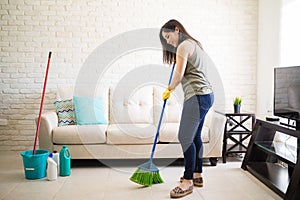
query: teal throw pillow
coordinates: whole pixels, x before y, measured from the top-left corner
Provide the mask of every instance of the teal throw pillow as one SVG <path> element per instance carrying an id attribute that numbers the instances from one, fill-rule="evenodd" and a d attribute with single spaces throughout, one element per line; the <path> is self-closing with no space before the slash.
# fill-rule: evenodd
<path id="1" fill-rule="evenodd" d="M 78 125 L 98 124 L 107 124 L 107 122 L 104 115 L 104 111 L 102 103 L 102 98 L 100 97 L 82 97 L 74 96 L 73 98 L 75 109 L 75 111 L 76 121 Z"/>

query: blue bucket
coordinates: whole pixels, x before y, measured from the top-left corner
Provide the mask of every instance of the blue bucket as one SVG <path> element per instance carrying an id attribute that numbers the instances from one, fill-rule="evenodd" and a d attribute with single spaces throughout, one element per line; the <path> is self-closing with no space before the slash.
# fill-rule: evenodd
<path id="1" fill-rule="evenodd" d="M 22 152 L 21 153 L 23 160 L 23 161 L 25 176 L 26 179 L 38 179 L 43 178 L 46 176 L 47 160 L 47 159 L 49 155 L 49 151 L 48 150 L 44 150 L 40 149 L 35 151 L 37 152 L 33 155 L 33 150 L 30 150 Z"/>

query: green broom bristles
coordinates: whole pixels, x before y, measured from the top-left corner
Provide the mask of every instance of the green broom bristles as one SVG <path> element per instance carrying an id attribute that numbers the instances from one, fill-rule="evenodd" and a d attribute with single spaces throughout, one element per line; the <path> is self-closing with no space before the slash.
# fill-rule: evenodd
<path id="1" fill-rule="evenodd" d="M 160 175 L 159 172 L 158 168 L 150 161 L 138 167 L 138 168 L 135 172 L 131 177 L 130 180 L 141 185 L 146 186 L 151 186 L 154 184 L 164 183 L 163 182 L 163 180 Z"/>

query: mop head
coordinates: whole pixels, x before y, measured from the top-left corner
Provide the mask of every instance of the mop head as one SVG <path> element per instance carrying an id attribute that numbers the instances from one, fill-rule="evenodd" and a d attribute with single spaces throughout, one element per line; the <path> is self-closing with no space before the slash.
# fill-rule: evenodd
<path id="1" fill-rule="evenodd" d="M 133 175 L 131 176 L 130 180 L 138 184 L 145 186 L 151 186 L 154 184 L 156 184 L 163 183 L 163 179 L 161 177 L 159 173 L 159 169 L 151 162 L 153 161 L 149 161 L 139 166 Z"/>

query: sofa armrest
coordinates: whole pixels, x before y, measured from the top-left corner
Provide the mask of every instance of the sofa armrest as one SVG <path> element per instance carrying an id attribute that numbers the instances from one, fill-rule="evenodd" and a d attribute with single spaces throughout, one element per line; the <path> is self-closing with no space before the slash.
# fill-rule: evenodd
<path id="1" fill-rule="evenodd" d="M 49 111 L 41 115 L 41 121 L 39 133 L 39 148 L 42 149 L 48 150 L 51 152 L 53 152 L 53 143 L 52 130 L 56 127 L 58 126 L 58 117 L 55 111 Z"/>
<path id="2" fill-rule="evenodd" d="M 210 150 L 212 155 L 213 153 L 213 157 L 221 157 L 222 153 L 222 147 L 223 143 L 224 131 L 225 126 L 226 118 L 225 116 L 219 113 L 213 111 L 211 121 L 209 125 L 210 131 Z"/>

